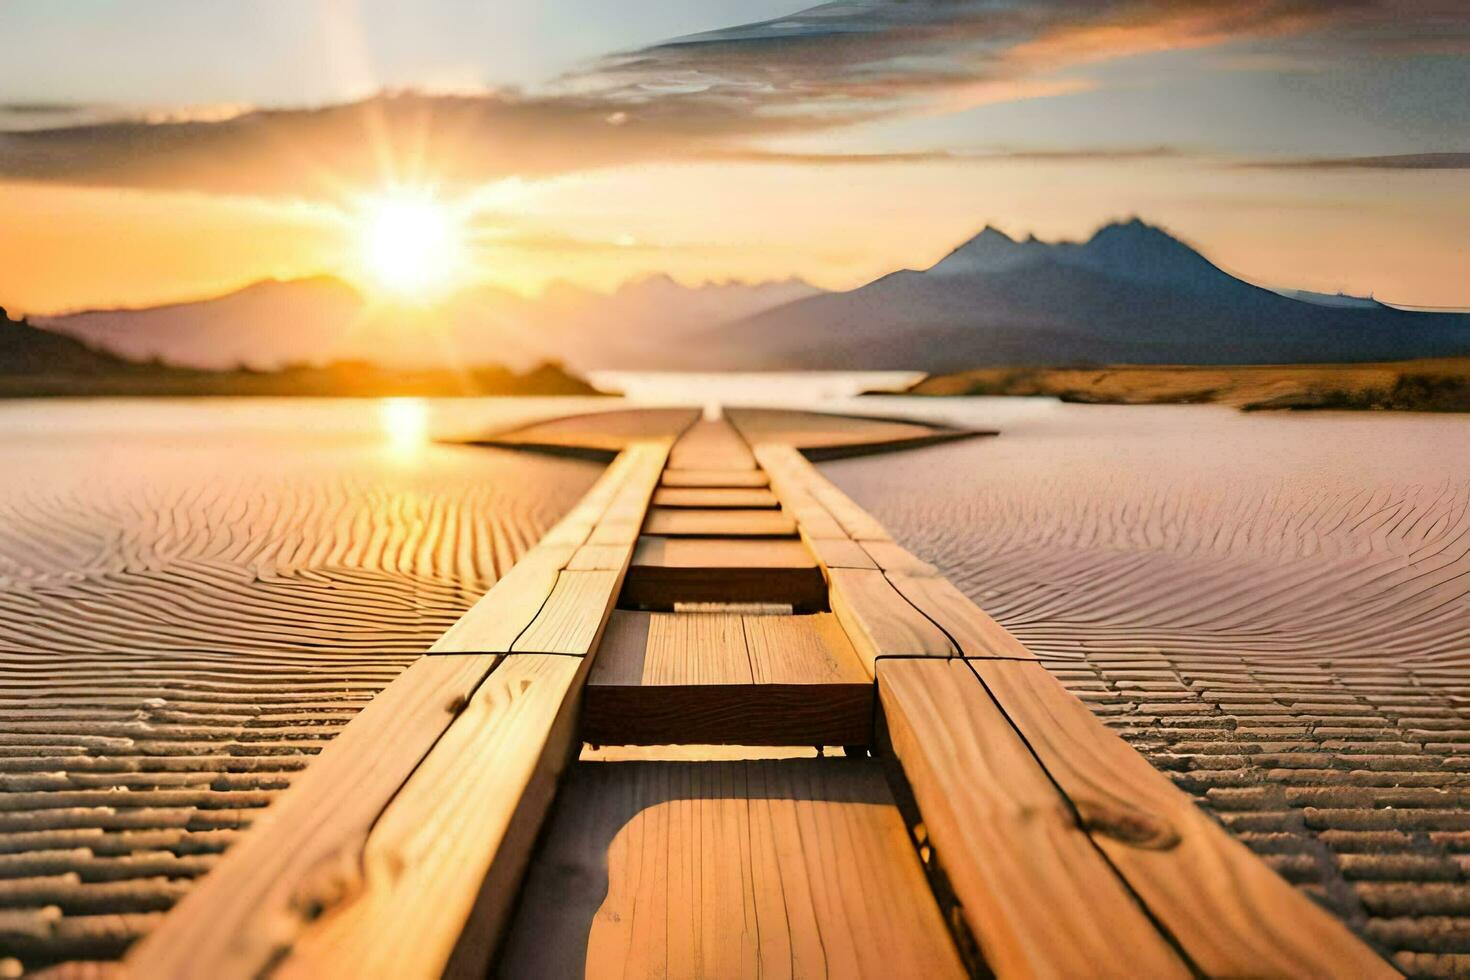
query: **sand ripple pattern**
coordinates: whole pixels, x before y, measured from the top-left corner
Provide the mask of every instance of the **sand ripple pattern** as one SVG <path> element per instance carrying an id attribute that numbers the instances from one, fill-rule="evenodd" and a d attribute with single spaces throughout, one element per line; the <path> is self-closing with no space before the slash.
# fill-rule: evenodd
<path id="1" fill-rule="evenodd" d="M 300 650 L 307 647 L 379 652 L 423 650 L 478 598 L 582 491 L 596 470 L 584 464 L 534 458 L 506 459 L 498 454 L 494 462 L 385 480 L 380 474 L 353 472 L 259 481 L 228 475 L 196 481 L 175 480 L 111 495 L 79 487 L 62 496 L 43 486 L 0 496 L 0 649 L 20 651 Z"/>
<path id="2" fill-rule="evenodd" d="M 1470 975 L 1470 459 L 1424 450 L 1467 436 L 1465 422 L 1412 418 L 1316 424 L 1261 418 L 1255 430 L 1212 409 L 1126 409 L 1133 416 L 1069 406 L 1063 419 L 991 440 L 880 458 L 827 464 L 825 472 L 1036 651 L 1072 690 L 1276 869 L 1333 910 L 1413 976 Z"/>
<path id="3" fill-rule="evenodd" d="M 329 439 L 307 447 L 269 435 L 237 446 L 161 447 L 151 441 L 127 446 L 115 468 L 97 446 L 11 446 L 0 482 L 0 974 L 114 960 L 153 925 L 345 723 L 479 597 L 585 491 L 600 470 L 595 465 L 480 449 L 420 447 L 411 459 Z"/>

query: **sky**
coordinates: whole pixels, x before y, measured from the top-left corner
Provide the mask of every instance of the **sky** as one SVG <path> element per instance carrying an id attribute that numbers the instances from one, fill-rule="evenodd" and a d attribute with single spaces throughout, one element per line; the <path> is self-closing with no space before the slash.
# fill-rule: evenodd
<path id="1" fill-rule="evenodd" d="M 26 313 L 161 303 L 215 295 L 261 279 L 333 274 L 370 288 L 360 240 L 377 202 L 408 192 L 432 197 L 469 230 L 463 277 L 532 294 L 559 279 L 600 288 L 659 271 L 686 281 L 802 277 L 828 288 L 849 288 L 899 267 L 924 267 L 989 223 L 1016 235 L 1080 239 L 1106 221 L 1136 215 L 1172 230 L 1231 272 L 1267 285 L 1350 292 L 1410 305 L 1470 308 L 1470 11 L 1461 0 L 848 0 L 812 6 L 768 0 L 554 0 L 516 4 L 358 0 L 4 0 L 0 19 L 0 304 Z"/>

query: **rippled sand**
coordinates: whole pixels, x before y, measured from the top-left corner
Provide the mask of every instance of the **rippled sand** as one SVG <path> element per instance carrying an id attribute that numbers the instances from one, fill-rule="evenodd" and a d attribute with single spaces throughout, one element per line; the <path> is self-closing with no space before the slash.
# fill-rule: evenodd
<path id="1" fill-rule="evenodd" d="M 1000 438 L 827 464 L 823 471 L 1039 653 L 1073 690 L 1278 869 L 1397 957 L 1400 967 L 1425 975 L 1470 969 L 1470 714 L 1470 422 L 1457 417 L 1398 415 L 1245 415 L 1214 407 L 1108 407 L 975 399 L 937 405 L 948 420 L 1002 429 Z"/>
<path id="2" fill-rule="evenodd" d="M 293 650 L 326 648 L 386 652 L 423 650 L 589 486 L 597 468 L 569 461 L 428 444 L 428 411 L 417 401 L 307 404 L 288 410 L 236 402 L 222 404 L 107 403 L 99 425 L 86 425 L 86 405 L 22 405 L 0 417 L 0 649 L 32 651 Z"/>
<path id="3" fill-rule="evenodd" d="M 281 402 L 234 400 L 203 402 L 0 403 L 0 795 L 0 975 L 61 961 L 112 959 L 148 929 L 327 740 L 474 602 L 589 486 L 601 468 L 587 463 L 429 443 L 434 409 L 419 402 Z M 460 417 L 465 406 L 448 403 L 441 412 Z"/>

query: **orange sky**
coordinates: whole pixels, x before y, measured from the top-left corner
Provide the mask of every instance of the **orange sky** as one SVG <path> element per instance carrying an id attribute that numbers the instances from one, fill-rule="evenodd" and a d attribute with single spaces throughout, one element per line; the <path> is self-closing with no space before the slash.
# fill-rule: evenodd
<path id="1" fill-rule="evenodd" d="M 1264 284 L 1374 294 L 1385 300 L 1425 305 L 1470 306 L 1466 228 L 1470 226 L 1470 177 L 1464 171 L 1307 173 L 1245 170 L 1216 161 L 1171 159 L 1139 162 L 968 162 L 888 165 L 702 164 L 647 166 L 489 185 L 492 204 L 477 214 L 472 276 L 529 293 L 558 278 L 606 288 L 628 277 L 664 270 L 683 280 L 784 278 L 796 274 L 826 287 L 847 288 L 899 267 L 925 266 L 989 221 L 1013 234 L 1036 233 L 1044 238 L 1086 236 L 1098 223 L 1135 213 L 1171 229 L 1232 273 Z M 0 183 L 1 304 L 26 312 L 154 303 L 213 295 L 259 280 L 332 273 L 365 286 L 355 228 L 336 205 L 210 194 Z"/>

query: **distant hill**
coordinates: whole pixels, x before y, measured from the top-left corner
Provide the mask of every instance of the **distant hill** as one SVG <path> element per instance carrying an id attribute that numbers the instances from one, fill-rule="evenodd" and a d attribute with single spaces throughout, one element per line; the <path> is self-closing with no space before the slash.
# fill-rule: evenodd
<path id="1" fill-rule="evenodd" d="M 554 364 L 542 364 L 519 373 L 497 365 L 479 365 L 461 369 L 437 368 L 416 370 L 383 368 L 365 361 L 338 361 L 321 366 L 299 365 L 270 371 L 198 369 L 124 358 L 92 347 L 72 337 L 37 328 L 24 320 L 11 320 L 0 307 L 0 397 L 153 395 L 185 395 L 444 396 L 477 395 L 590 395 L 599 393 L 585 382 Z"/>
<path id="2" fill-rule="evenodd" d="M 820 292 L 800 280 L 752 284 L 728 283 L 686 287 L 663 275 L 627 283 L 608 294 L 559 283 L 534 299 L 491 287 L 473 288 L 426 309 L 374 303 L 345 282 L 329 277 L 261 282 L 218 298 L 139 309 L 101 310 L 35 319 L 40 326 L 132 359 L 162 359 L 173 365 L 218 370 L 245 367 L 270 371 L 296 364 L 324 364 L 345 360 L 369 360 L 386 367 L 412 370 L 492 363 L 524 370 L 547 360 L 562 361 L 577 370 L 657 365 L 669 350 L 713 326 Z"/>
<path id="3" fill-rule="evenodd" d="M 963 370 L 982 366 L 1094 364 L 1227 364 L 1380 361 L 1470 354 L 1470 315 L 1409 312 L 1373 302 L 1305 302 L 1238 280 L 1168 233 L 1136 219 L 1103 227 L 1086 242 L 1017 241 L 989 227 L 925 271 L 898 271 L 852 291 L 807 297 L 713 329 L 687 352 L 685 367 Z"/>

